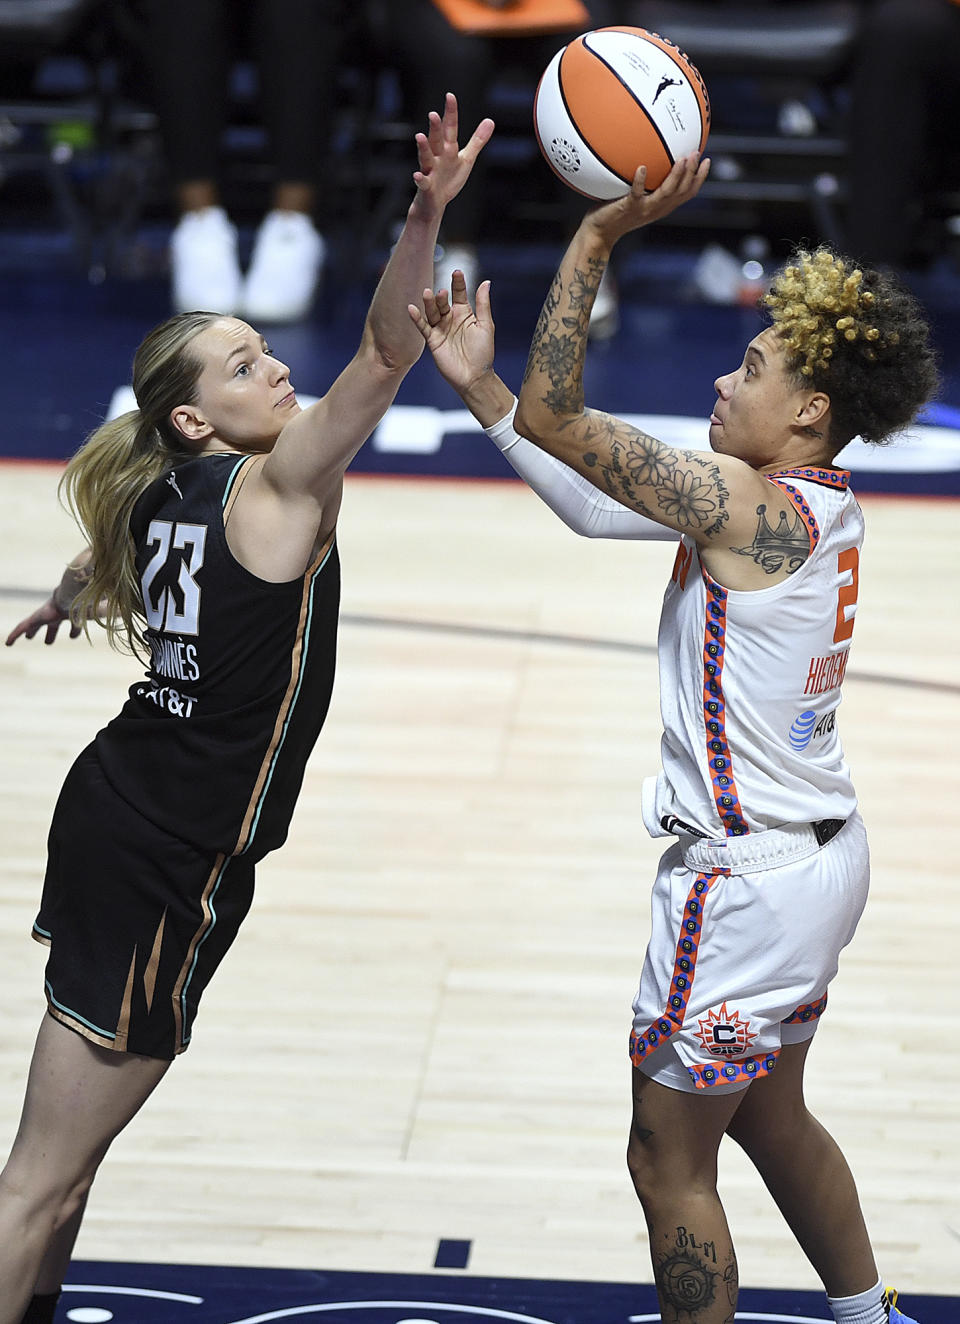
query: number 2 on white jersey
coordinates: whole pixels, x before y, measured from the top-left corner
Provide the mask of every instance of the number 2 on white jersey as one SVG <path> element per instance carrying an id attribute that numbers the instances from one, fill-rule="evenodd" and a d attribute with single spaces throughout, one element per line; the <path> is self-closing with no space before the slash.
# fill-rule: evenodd
<path id="1" fill-rule="evenodd" d="M 838 554 L 838 572 L 842 575 L 851 575 L 851 582 L 839 585 L 836 618 L 836 624 L 833 639 L 835 644 L 846 641 L 852 638 L 858 594 L 858 578 L 859 552 L 857 547 L 850 547 Z"/>
<path id="2" fill-rule="evenodd" d="M 147 532 L 147 547 L 158 547 L 143 571 L 142 594 L 147 622 L 153 630 L 196 636 L 199 631 L 200 588 L 195 577 L 203 564 L 207 526 L 193 523 L 172 523 L 162 520 L 153 520 Z M 177 582 L 182 598 L 182 606 L 178 608 L 175 595 L 168 587 L 162 588 L 154 605 L 151 598 L 153 582 L 170 559 L 171 550 L 185 550 L 188 546 L 190 550 L 189 559 L 180 556 Z"/>

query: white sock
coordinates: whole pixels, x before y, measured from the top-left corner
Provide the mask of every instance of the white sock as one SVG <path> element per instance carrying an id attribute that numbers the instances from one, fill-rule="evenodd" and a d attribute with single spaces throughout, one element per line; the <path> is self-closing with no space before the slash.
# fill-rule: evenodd
<path id="1" fill-rule="evenodd" d="M 881 1279 L 876 1286 L 858 1295 L 840 1298 L 826 1298 L 836 1324 L 888 1324 L 888 1313 Z"/>

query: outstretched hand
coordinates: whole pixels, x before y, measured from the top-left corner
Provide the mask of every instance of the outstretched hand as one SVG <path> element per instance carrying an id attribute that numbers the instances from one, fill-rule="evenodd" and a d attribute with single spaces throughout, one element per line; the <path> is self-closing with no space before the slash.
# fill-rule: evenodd
<path id="1" fill-rule="evenodd" d="M 61 625 L 66 621 L 70 621 L 69 638 L 77 638 L 82 632 L 82 626 L 73 620 L 57 606 L 52 595 L 49 599 L 16 626 L 5 639 L 6 646 L 11 646 L 21 635 L 31 640 L 41 629 L 45 629 L 44 643 L 49 645 L 54 643 Z"/>
<path id="2" fill-rule="evenodd" d="M 436 215 L 461 191 L 480 152 L 494 132 L 494 121 L 489 118 L 483 119 L 463 149 L 458 146 L 459 123 L 456 96 L 447 92 L 443 117 L 434 111 L 430 111 L 428 132 L 416 134 L 419 167 L 413 177 L 417 192 L 411 207 L 413 213 L 425 218 Z"/>
<path id="3" fill-rule="evenodd" d="M 442 376 L 462 395 L 493 368 L 495 331 L 492 317 L 489 280 L 482 282 L 476 291 L 476 312 L 470 305 L 463 272 L 457 269 L 453 274 L 452 291 L 424 289 L 423 294 L 423 308 L 408 304 L 410 316 L 422 335 Z"/>
<path id="4" fill-rule="evenodd" d="M 647 168 L 641 165 L 636 172 L 629 194 L 592 209 L 584 218 L 584 223 L 595 227 L 611 246 L 624 234 L 659 220 L 696 196 L 707 178 L 711 164 L 708 157 L 701 160 L 697 152 L 677 160 L 664 181 L 654 190 L 647 192 L 645 186 Z"/>

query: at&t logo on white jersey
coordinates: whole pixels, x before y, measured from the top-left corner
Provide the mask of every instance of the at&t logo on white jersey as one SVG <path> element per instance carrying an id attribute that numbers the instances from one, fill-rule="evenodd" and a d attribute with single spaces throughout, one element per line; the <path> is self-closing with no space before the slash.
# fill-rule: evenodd
<path id="1" fill-rule="evenodd" d="M 815 739 L 829 733 L 834 729 L 836 718 L 836 709 L 832 710 L 821 717 L 818 722 L 816 712 L 809 708 L 798 715 L 791 726 L 788 736 L 790 745 L 797 750 L 803 750 Z"/>

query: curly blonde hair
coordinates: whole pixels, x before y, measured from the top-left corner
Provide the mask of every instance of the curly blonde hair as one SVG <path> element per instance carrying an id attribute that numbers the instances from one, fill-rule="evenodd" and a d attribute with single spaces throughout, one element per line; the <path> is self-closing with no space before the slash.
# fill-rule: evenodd
<path id="1" fill-rule="evenodd" d="M 906 427 L 937 388 L 937 373 L 928 324 L 912 295 L 894 276 L 857 265 L 824 245 L 812 251 L 799 249 L 776 277 L 763 303 L 787 350 L 787 366 L 801 384 L 809 384 L 831 397 L 831 442 L 837 450 L 855 435 L 880 444 Z"/>

